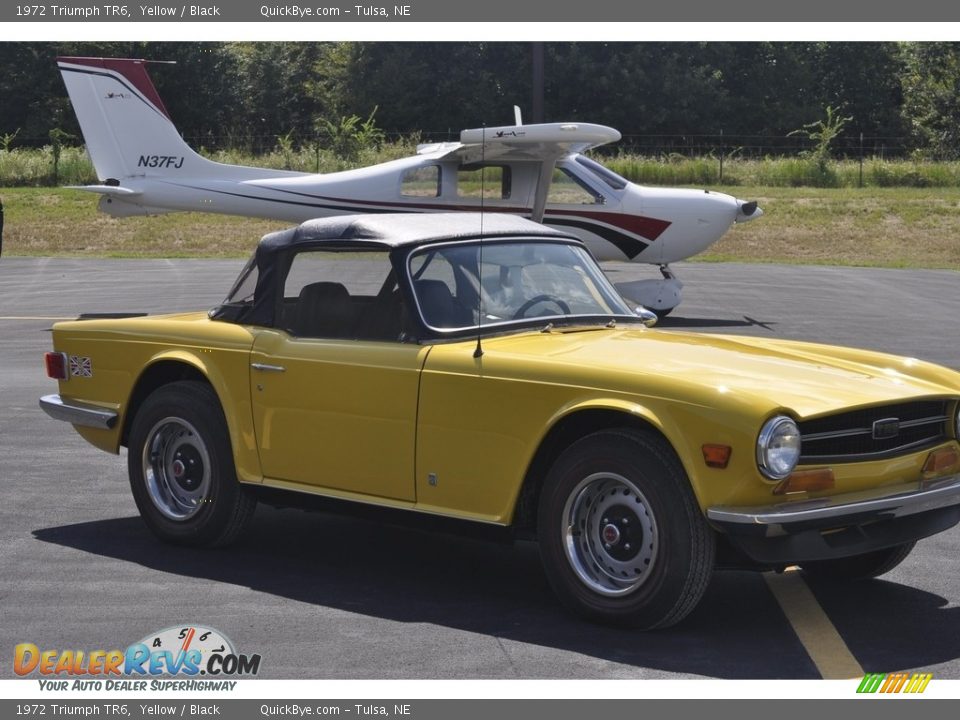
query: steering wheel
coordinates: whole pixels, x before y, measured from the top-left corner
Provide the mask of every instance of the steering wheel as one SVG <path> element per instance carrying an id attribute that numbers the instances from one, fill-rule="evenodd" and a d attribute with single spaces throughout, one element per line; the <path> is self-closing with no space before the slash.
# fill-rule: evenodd
<path id="1" fill-rule="evenodd" d="M 544 302 L 551 302 L 559 307 L 563 314 L 570 314 L 570 308 L 567 303 L 560 299 L 548 294 L 540 294 L 528 300 L 521 305 L 514 314 L 512 319 L 518 319 L 523 318 L 528 310 L 537 304 Z"/>

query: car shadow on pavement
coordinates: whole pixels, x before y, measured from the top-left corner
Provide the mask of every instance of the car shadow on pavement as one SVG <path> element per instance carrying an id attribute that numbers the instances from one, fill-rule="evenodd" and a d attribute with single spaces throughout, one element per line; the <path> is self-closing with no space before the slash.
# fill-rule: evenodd
<path id="1" fill-rule="evenodd" d="M 665 630 L 646 633 L 587 623 L 564 612 L 548 587 L 534 543 L 501 544 L 386 525 L 348 517 L 260 507 L 248 533 L 238 543 L 223 549 L 191 549 L 164 545 L 155 539 L 136 516 L 39 529 L 33 535 L 42 541 L 138 565 L 157 572 L 240 586 L 288 599 L 402 623 L 425 623 L 591 656 L 615 663 L 685 675 L 735 679 L 820 678 L 759 573 L 716 572 L 701 604 L 681 625 Z M 855 614 L 849 625 L 868 612 L 879 620 L 897 618 L 897 623 L 884 623 L 883 633 L 861 649 L 860 663 L 867 667 L 884 664 L 868 656 L 873 653 L 896 652 L 898 657 L 910 656 L 912 666 L 925 666 L 959 657 L 960 608 L 942 608 L 947 602 L 938 596 L 890 583 L 871 582 L 868 601 L 844 601 L 836 612 Z M 542 668 L 539 677 L 551 677 L 550 668 Z"/>

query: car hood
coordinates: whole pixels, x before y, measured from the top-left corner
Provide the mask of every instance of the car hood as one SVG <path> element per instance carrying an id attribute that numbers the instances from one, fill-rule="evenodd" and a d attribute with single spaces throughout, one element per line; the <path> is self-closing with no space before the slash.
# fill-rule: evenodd
<path id="1" fill-rule="evenodd" d="M 586 386 L 673 396 L 685 395 L 690 402 L 701 402 L 720 393 L 730 399 L 792 410 L 801 417 L 810 417 L 844 408 L 897 402 L 932 396 L 955 396 L 960 394 L 960 373 L 915 359 L 856 349 L 792 341 L 642 329 L 599 329 L 572 328 L 498 339 L 484 346 L 513 359 L 518 370 L 538 365 L 542 374 L 545 362 L 554 369 L 546 374 L 562 376 Z"/>

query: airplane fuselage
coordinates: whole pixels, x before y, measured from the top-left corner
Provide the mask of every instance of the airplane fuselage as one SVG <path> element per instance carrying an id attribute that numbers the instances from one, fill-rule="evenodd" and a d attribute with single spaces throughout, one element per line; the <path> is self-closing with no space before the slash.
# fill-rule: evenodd
<path id="1" fill-rule="evenodd" d="M 179 211 L 192 211 L 275 219 L 298 223 L 316 217 L 355 213 L 467 211 L 511 212 L 530 217 L 539 169 L 537 161 L 487 164 L 483 173 L 474 165 L 465 171 L 461 165 L 425 154 L 364 168 L 322 175 L 289 173 L 275 175 L 261 169 L 262 177 L 239 180 L 225 177 L 205 177 L 176 172 L 186 164 L 183 156 L 143 156 L 142 174 L 124 178 L 123 187 L 134 194 L 105 194 L 100 209 L 117 217 Z M 700 253 L 721 237 L 738 219 L 742 202 L 728 195 L 711 191 L 646 187 L 624 181 L 617 187 L 578 162 L 579 154 L 559 160 L 542 222 L 581 237 L 598 259 L 667 264 Z M 162 168 L 164 175 L 151 174 L 153 168 Z"/>

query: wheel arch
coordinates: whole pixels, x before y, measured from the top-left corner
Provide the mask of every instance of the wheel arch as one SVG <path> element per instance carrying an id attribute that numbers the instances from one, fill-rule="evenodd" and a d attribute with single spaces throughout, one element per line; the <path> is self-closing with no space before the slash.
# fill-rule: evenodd
<path id="1" fill-rule="evenodd" d="M 628 428 L 650 433 L 663 439 L 677 455 L 682 465 L 686 466 L 659 418 L 647 408 L 631 403 L 616 401 L 581 403 L 566 409 L 553 418 L 537 447 L 527 467 L 514 509 L 512 525 L 516 534 L 522 537 L 533 537 L 536 533 L 536 519 L 540 493 L 547 474 L 555 459 L 565 447 L 592 433 L 613 428 Z"/>
<path id="2" fill-rule="evenodd" d="M 134 419 L 143 403 L 151 394 L 164 385 L 182 381 L 195 381 L 214 386 L 202 368 L 196 363 L 182 356 L 160 356 L 152 360 L 142 371 L 135 382 L 125 409 L 120 445 L 128 446 L 129 434 Z"/>

